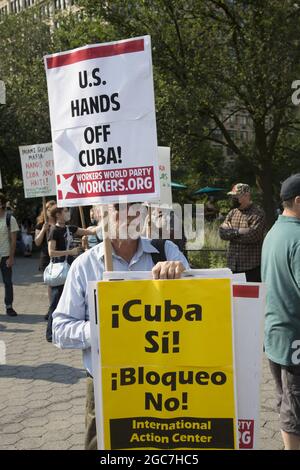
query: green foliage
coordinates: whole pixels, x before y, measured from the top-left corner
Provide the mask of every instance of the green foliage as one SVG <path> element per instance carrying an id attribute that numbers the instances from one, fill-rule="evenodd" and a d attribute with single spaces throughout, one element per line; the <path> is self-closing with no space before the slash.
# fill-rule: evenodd
<path id="1" fill-rule="evenodd" d="M 175 200 L 181 202 L 191 201 L 191 192 L 205 185 L 228 187 L 236 181 L 244 181 L 258 188 L 256 197 L 266 210 L 270 225 L 274 216 L 274 202 L 278 195 L 279 182 L 294 171 L 299 171 L 298 160 L 300 152 L 299 117 L 291 103 L 291 84 L 300 74 L 300 44 L 298 30 L 300 18 L 300 3 L 296 0 L 257 2 L 222 0 L 117 0 L 106 2 L 99 0 L 81 0 L 77 10 L 56 15 L 53 19 L 58 28 L 39 16 L 39 8 L 32 8 L 17 15 L 11 15 L 0 24 L 0 80 L 5 80 L 7 91 L 7 104 L 0 107 L 0 161 L 4 182 L 9 188 L 13 188 L 15 178 L 21 175 L 18 151 L 18 145 L 47 142 L 51 140 L 45 75 L 42 57 L 47 53 L 63 51 L 84 45 L 150 34 L 152 42 L 158 138 L 159 145 L 172 146 L 172 178 L 188 185 L 189 190 L 174 192 Z M 220 115 L 228 106 L 233 114 L 248 112 L 253 126 L 254 140 L 246 145 L 233 140 Z M 216 140 L 237 155 L 233 163 L 224 161 L 222 148 L 213 149 L 210 144 Z M 219 138 L 212 131 L 213 127 L 219 131 Z"/>
<path id="2" fill-rule="evenodd" d="M 51 50 L 51 37 L 49 25 L 41 21 L 34 10 L 29 10 L 17 15 L 9 15 L 0 25 L 0 79 L 5 82 L 7 96 L 5 105 L 0 106 L 0 164 L 3 183 L 3 189 L 10 200 L 15 202 L 20 213 L 19 218 L 23 217 L 28 212 L 33 200 L 24 201 L 24 197 L 21 173 L 21 167 L 18 146 L 23 145 L 47 142 L 51 141 L 46 82 L 43 61 L 43 56 Z"/>
<path id="3" fill-rule="evenodd" d="M 295 135 L 290 153 L 282 151 L 283 144 L 289 149 L 291 129 L 298 131 L 298 120 L 291 102 L 291 82 L 299 76 L 300 50 L 298 27 L 300 16 L 300 3 L 293 0 L 260 2 L 221 0 L 196 1 L 192 0 L 146 0 L 104 2 L 97 0 L 83 0 L 81 3 L 89 14 L 102 18 L 115 28 L 116 38 L 150 34 L 152 38 L 158 126 L 159 137 L 165 145 L 171 144 L 173 152 L 172 168 L 176 177 L 180 174 L 189 181 L 193 178 L 198 184 L 215 179 L 222 173 L 223 184 L 243 179 L 251 184 L 256 184 L 262 195 L 262 203 L 267 213 L 269 224 L 274 220 L 274 186 L 279 184 L 283 172 L 285 177 L 294 169 L 299 169 L 295 159 L 290 156 L 299 154 L 300 144 L 299 137 Z M 232 115 L 247 111 L 253 125 L 254 141 L 246 145 L 233 140 L 220 114 L 230 104 Z M 221 154 L 216 155 L 202 142 L 216 140 L 211 131 L 212 126 L 222 132 L 218 140 L 236 154 L 236 163 L 226 165 Z M 282 167 L 288 158 L 290 164 Z"/>
<path id="4" fill-rule="evenodd" d="M 194 268 L 202 269 L 215 268 L 221 268 L 226 267 L 226 254 L 228 243 L 222 240 L 219 236 L 218 229 L 221 222 L 219 220 L 214 222 L 205 222 L 204 229 L 204 245 L 201 250 L 193 251 L 188 252 L 189 261 Z"/>

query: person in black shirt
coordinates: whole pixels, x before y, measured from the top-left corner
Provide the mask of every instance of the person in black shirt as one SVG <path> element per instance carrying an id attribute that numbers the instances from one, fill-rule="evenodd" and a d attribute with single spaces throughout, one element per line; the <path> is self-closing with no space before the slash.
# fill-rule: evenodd
<path id="1" fill-rule="evenodd" d="M 81 247 L 74 247 L 73 237 L 76 236 L 82 237 L 83 236 L 96 234 L 98 227 L 91 227 L 87 229 L 83 229 L 73 225 L 66 225 L 70 220 L 70 212 L 68 208 L 59 208 L 56 206 L 50 210 L 50 215 L 55 221 L 55 225 L 51 227 L 48 239 L 48 248 L 49 256 L 53 262 L 64 262 L 66 258 L 69 265 L 72 263 L 75 257 L 81 253 Z M 48 323 L 46 333 L 46 338 L 48 342 L 52 342 L 52 314 L 56 308 L 62 293 L 64 285 L 62 285 L 51 288 L 51 302 L 49 312 Z"/>
<path id="2" fill-rule="evenodd" d="M 49 263 L 50 259 L 48 251 L 48 238 L 51 226 L 55 224 L 55 220 L 50 216 L 50 212 L 53 207 L 57 205 L 55 200 L 51 200 L 46 203 L 46 219 L 45 221 L 43 208 L 40 213 L 37 219 L 37 223 L 35 229 L 35 244 L 37 247 L 41 247 L 39 267 L 39 271 L 43 272 Z M 49 312 L 51 301 L 51 288 L 52 287 L 48 286 L 48 294 L 49 306 L 47 314 L 45 316 L 45 320 L 48 320 Z"/>

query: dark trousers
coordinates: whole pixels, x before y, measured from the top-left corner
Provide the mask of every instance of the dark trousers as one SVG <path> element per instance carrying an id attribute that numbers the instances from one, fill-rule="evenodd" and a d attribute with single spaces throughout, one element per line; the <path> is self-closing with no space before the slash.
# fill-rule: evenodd
<path id="1" fill-rule="evenodd" d="M 96 425 L 95 406 L 94 391 L 93 378 L 89 375 L 87 376 L 86 399 L 85 422 L 85 450 L 97 450 L 97 440 Z"/>
<path id="2" fill-rule="evenodd" d="M 2 277 L 5 289 L 5 296 L 4 300 L 6 306 L 12 306 L 13 300 L 13 294 L 12 273 L 12 268 L 8 268 L 6 264 L 6 262 L 8 258 L 8 256 L 4 257 L 2 257 L 0 265 Z"/>
<path id="3" fill-rule="evenodd" d="M 57 306 L 59 301 L 62 294 L 64 285 L 61 286 L 51 287 L 51 302 L 48 313 L 48 320 L 46 332 L 46 338 L 48 342 L 52 342 L 52 324 L 53 322 L 52 315 Z"/>

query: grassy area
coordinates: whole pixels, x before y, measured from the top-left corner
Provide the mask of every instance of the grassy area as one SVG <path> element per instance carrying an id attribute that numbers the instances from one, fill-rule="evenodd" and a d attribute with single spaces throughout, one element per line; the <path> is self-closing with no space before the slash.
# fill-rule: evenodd
<path id="1" fill-rule="evenodd" d="M 202 250 L 188 252 L 189 260 L 191 264 L 194 268 L 204 269 L 213 268 L 221 268 L 226 267 L 226 252 L 228 243 L 220 239 L 219 235 L 218 230 L 220 224 L 219 220 L 215 222 L 205 222 L 204 245 Z M 215 250 L 224 250 L 222 251 L 213 251 Z"/>

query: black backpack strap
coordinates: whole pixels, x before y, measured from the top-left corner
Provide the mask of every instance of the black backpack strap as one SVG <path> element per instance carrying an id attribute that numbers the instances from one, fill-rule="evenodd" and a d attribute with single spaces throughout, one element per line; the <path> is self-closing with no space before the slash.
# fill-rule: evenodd
<path id="1" fill-rule="evenodd" d="M 7 227 L 9 230 L 10 232 L 11 224 L 11 213 L 6 213 L 6 223 Z"/>
<path id="2" fill-rule="evenodd" d="M 159 262 L 167 261 L 165 250 L 165 244 L 166 240 L 158 239 L 153 239 L 151 242 L 151 243 L 158 251 L 158 253 L 151 253 L 151 255 L 154 265 L 155 265 Z"/>

